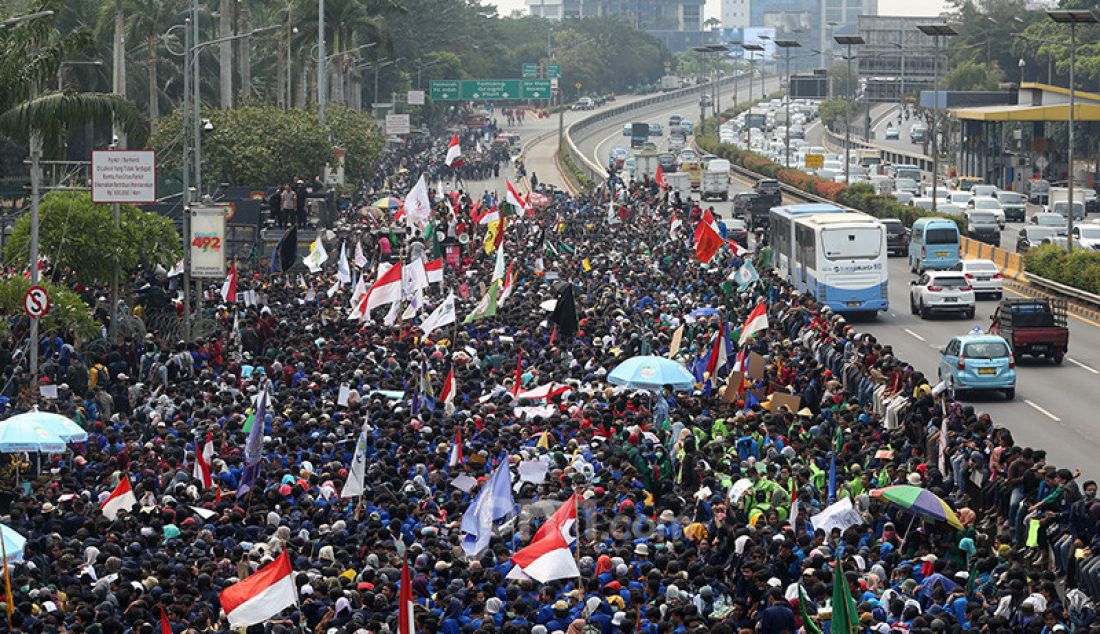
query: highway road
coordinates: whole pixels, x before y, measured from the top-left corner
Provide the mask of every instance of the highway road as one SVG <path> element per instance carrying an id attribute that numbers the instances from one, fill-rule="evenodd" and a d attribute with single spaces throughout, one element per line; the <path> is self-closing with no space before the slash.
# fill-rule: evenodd
<path id="1" fill-rule="evenodd" d="M 1010 429 L 1018 443 L 1047 450 L 1049 459 L 1055 465 L 1082 468 L 1086 477 L 1100 478 L 1100 466 L 1093 460 L 1100 450 L 1100 416 L 1096 416 L 1093 390 L 1100 388 L 1100 323 L 1070 317 L 1070 351 L 1062 366 L 1026 359 L 1017 359 L 1018 379 L 1016 398 L 1008 403 L 1001 392 L 967 395 L 962 400 L 973 404 L 976 410 L 989 412 L 997 424 Z M 987 327 L 996 302 L 991 300 L 980 300 L 974 320 L 939 318 L 927 320 L 908 314 L 909 282 L 914 279 L 903 258 L 893 258 L 889 264 L 891 310 L 876 317 L 856 320 L 857 327 L 892 347 L 897 355 L 931 377 L 936 377 L 941 348 L 955 335 L 968 333 L 975 326 Z M 584 151 L 603 164 L 623 124 L 631 118 L 665 123 L 670 114 L 691 115 L 693 103 L 671 103 L 620 120 L 612 120 L 585 132 L 583 138 L 575 140 Z M 729 213 L 727 204 L 716 203 L 715 207 L 725 216 Z M 748 183 L 736 183 L 730 194 L 748 187 Z M 1012 241 L 1005 240 L 1005 245 L 1013 249 L 1015 236 L 1012 232 Z"/>

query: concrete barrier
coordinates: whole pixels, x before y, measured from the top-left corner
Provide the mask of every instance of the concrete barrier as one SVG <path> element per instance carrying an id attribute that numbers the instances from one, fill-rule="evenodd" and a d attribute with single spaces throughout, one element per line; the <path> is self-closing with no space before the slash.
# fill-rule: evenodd
<path id="1" fill-rule="evenodd" d="M 1005 278 L 1023 282 L 1027 281 L 1024 269 L 1023 257 L 1019 254 L 975 240 L 962 236 L 960 249 L 963 259 L 988 259 L 993 261 L 1000 269 Z"/>

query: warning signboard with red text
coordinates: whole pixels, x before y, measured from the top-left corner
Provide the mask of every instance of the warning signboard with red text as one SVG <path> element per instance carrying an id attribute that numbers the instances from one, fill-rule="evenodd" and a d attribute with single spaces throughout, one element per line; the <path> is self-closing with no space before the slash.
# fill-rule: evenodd
<path id="1" fill-rule="evenodd" d="M 96 150 L 92 152 L 91 178 L 92 202 L 99 203 L 143 204 L 156 202 L 156 165 L 155 152 L 151 150 Z"/>

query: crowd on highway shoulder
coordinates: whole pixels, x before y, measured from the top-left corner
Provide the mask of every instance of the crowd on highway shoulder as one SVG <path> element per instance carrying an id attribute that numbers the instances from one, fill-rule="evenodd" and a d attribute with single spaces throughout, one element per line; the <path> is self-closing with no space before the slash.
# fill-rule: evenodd
<path id="1" fill-rule="evenodd" d="M 540 187 L 543 203 L 509 216 L 500 197 L 433 191 L 432 228 L 444 235 L 474 234 L 439 284 L 431 284 L 417 318 L 394 319 L 386 305 L 359 322 L 348 319 L 353 284 L 339 286 L 335 256 L 316 274 L 256 272 L 239 280 L 238 296 L 256 299 L 219 312 L 215 334 L 186 345 L 151 334 L 93 359 L 52 338 L 42 347 L 61 397 L 47 405 L 83 424 L 90 440 L 49 457 L 2 522 L 27 538 L 23 561 L 10 565 L 14 631 L 110 634 L 157 631 L 164 619 L 174 633 L 229 631 L 218 593 L 287 553 L 299 603 L 249 632 L 398 633 L 403 561 L 408 563 L 416 632 L 533 634 L 735 632 L 1085 632 L 1094 629 L 1093 597 L 1100 596 L 1100 508 L 1094 484 L 1047 463 L 1042 450 L 1020 447 L 986 414 L 949 399 L 890 348 L 766 273 L 741 286 L 730 275 L 750 261 L 726 248 L 705 267 L 695 260 L 689 218 L 701 215 L 689 202 L 672 210 L 655 184 L 641 181 L 616 192 L 617 202 Z M 573 498 L 579 507 L 572 551 L 581 576 L 544 583 L 513 579 L 511 557 L 528 543 L 547 511 Z M 355 272 L 370 281 L 388 264 L 420 249 L 392 232 L 366 230 L 400 222 L 356 208 L 328 236 L 329 254 L 362 240 L 368 261 Z M 363 203 L 388 193 L 403 197 L 422 171 L 446 179 L 445 140 L 385 156 Z M 513 484 L 514 515 L 496 520 L 492 539 L 472 556 L 463 552 L 464 516 L 503 462 Z M 696 377 L 689 390 L 637 391 L 609 381 L 612 370 L 629 357 L 673 353 Z M 494 203 L 505 218 L 502 242 L 512 280 L 505 299 L 493 292 L 497 256 L 478 221 Z M 418 325 L 454 290 L 459 321 L 424 336 Z M 364 492 L 342 498 L 364 423 L 367 430 Z M 260 475 L 245 469 L 251 408 L 261 409 Z M 110 520 L 98 507 L 128 478 L 138 503 Z M 548 309 L 572 284 L 577 332 L 559 332 L 560 315 Z M 751 312 L 763 304 L 768 324 L 737 346 Z M 210 438 L 210 487 L 194 466 Z M 445 380 L 454 372 L 454 411 L 445 405 Z M 472 313 L 485 314 L 487 292 L 496 315 L 461 323 Z M 93 370 L 82 382 L 68 371 L 76 364 Z M 746 384 L 727 384 L 736 364 Z M 166 288 L 169 282 L 151 274 L 143 283 Z M 252 401 L 264 391 L 266 409 Z"/>

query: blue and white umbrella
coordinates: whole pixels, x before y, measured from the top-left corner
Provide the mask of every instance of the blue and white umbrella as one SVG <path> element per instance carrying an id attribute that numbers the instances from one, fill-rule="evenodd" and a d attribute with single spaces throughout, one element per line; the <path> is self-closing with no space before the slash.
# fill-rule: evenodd
<path id="1" fill-rule="evenodd" d="M 2 538 L 7 562 L 10 564 L 18 563 L 23 561 L 26 538 L 8 526 L 0 524 L 0 540 Z"/>
<path id="2" fill-rule="evenodd" d="M 56 435 L 69 443 L 82 443 L 88 440 L 88 433 L 75 422 L 68 418 L 59 414 L 35 410 L 17 415 L 0 422 L 0 424 L 35 424 Z"/>
<path id="3" fill-rule="evenodd" d="M 637 389 L 659 390 L 665 385 L 670 385 L 677 390 L 688 390 L 694 388 L 695 380 L 692 374 L 679 362 L 659 356 L 636 356 L 625 361 L 612 370 L 608 377 L 610 383 Z"/>
<path id="4" fill-rule="evenodd" d="M 707 317 L 715 315 L 719 313 L 719 309 L 712 307 L 700 307 L 702 308 L 697 308 L 690 313 L 689 314 L 690 317 L 697 319 L 701 317 Z"/>
<path id="5" fill-rule="evenodd" d="M 66 451 L 66 443 L 64 439 L 39 424 L 27 419 L 17 420 L 18 416 L 0 421 L 0 453 L 40 452 L 47 453 L 62 453 Z"/>

